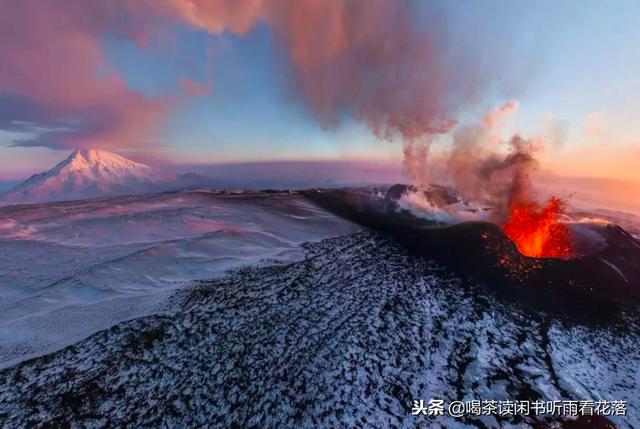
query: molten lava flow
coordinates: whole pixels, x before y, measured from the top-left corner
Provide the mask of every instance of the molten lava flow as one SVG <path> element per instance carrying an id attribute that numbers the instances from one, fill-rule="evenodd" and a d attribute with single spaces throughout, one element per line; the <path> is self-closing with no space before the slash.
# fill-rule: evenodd
<path id="1" fill-rule="evenodd" d="M 572 255 L 569 228 L 558 220 L 565 207 L 560 199 L 552 197 L 544 207 L 532 202 L 516 203 L 511 203 L 509 207 L 509 217 L 504 227 L 504 232 L 516 245 L 519 252 L 529 257 L 546 258 L 557 258 L 568 259 Z"/>

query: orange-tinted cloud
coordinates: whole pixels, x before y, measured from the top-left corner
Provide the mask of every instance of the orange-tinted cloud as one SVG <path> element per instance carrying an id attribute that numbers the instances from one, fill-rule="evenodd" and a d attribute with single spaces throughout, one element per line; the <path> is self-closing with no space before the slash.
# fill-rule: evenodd
<path id="1" fill-rule="evenodd" d="M 516 112 L 519 107 L 519 104 L 517 100 L 510 100 L 501 106 L 493 110 L 485 115 L 482 122 L 485 126 L 494 128 L 499 127 L 504 118 Z"/>
<path id="2" fill-rule="evenodd" d="M 204 29 L 212 34 L 219 34 L 226 30 L 230 31 L 236 34 L 245 34 L 255 23 L 260 17 L 262 13 L 262 0 L 167 0 L 168 6 L 174 10 L 180 18 L 192 25 Z"/>

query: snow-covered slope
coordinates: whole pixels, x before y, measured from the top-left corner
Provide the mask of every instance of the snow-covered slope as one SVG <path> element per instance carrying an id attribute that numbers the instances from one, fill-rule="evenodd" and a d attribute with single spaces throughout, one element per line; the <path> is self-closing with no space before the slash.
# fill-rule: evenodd
<path id="1" fill-rule="evenodd" d="M 413 257 L 387 238 L 364 231 L 305 245 L 304 260 L 284 265 L 246 268 L 178 291 L 162 311 L 149 316 L 126 321 L 63 350 L 0 371 L 0 426 L 9 428 L 42 427 L 164 427 L 375 428 L 640 428 L 639 397 L 640 334 L 637 314 L 629 314 L 624 327 L 574 324 L 493 296 L 478 284 L 457 278 L 433 262 Z M 446 409 L 454 401 L 571 401 L 626 400 L 627 415 L 574 417 L 534 411 L 524 413 L 470 412 L 458 418 L 446 415 L 411 415 L 413 400 L 443 399 Z"/>
<path id="2" fill-rule="evenodd" d="M 37 205 L 18 205 L 0 208 L 0 368 L 8 361 L 22 360 L 69 344 L 123 320 L 144 315 L 151 311 L 167 292 L 182 287 L 193 280 L 214 278 L 231 269 L 246 265 L 287 264 L 304 258 L 301 243 L 355 232 L 361 228 L 320 209 L 298 194 L 288 192 L 231 194 L 203 190 L 185 192 L 109 198 Z"/>
<path id="3" fill-rule="evenodd" d="M 36 174 L 21 184 L 3 194 L 0 198 L 0 203 L 16 203 L 72 200 L 104 196 L 134 194 L 155 191 L 157 187 L 157 177 L 149 166 L 129 160 L 119 155 L 104 150 L 92 149 L 80 149 L 75 151 L 66 159 L 47 172 Z"/>

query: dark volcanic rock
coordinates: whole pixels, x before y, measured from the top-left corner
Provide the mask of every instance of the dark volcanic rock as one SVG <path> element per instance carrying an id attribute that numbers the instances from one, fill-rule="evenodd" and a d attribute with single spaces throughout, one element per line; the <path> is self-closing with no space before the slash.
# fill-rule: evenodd
<path id="1" fill-rule="evenodd" d="M 622 330 L 613 327 L 572 325 L 485 294 L 483 289 L 457 278 L 432 261 L 411 256 L 394 242 L 368 231 L 308 245 L 305 260 L 286 266 L 244 269 L 179 293 L 165 313 L 125 322 L 54 354 L 28 361 L 0 372 L 0 426 L 4 428 L 33 427 L 320 427 L 542 427 L 570 425 L 570 421 L 553 421 L 544 417 L 468 417 L 461 419 L 410 415 L 413 399 L 469 400 L 474 399 L 591 399 L 628 400 L 628 416 L 610 417 L 613 423 L 631 427 L 640 425 L 638 404 L 640 352 L 637 317 L 630 315 Z M 609 419 L 600 417 L 586 422 L 591 427 L 608 427 Z"/>
<path id="2" fill-rule="evenodd" d="M 404 211 L 388 210 L 387 200 L 374 197 L 365 190 L 355 190 L 307 191 L 306 196 L 328 210 L 362 225 L 387 234 L 413 253 L 437 260 L 456 272 L 460 276 L 481 280 L 499 293 L 551 311 L 570 312 L 595 316 L 607 316 L 615 312 L 619 306 L 637 306 L 640 302 L 640 242 L 615 225 L 594 226 L 603 240 L 603 245 L 595 252 L 569 260 L 550 258 L 530 258 L 519 253 L 511 240 L 506 237 L 499 226 L 485 222 L 467 222 L 446 226 L 415 217 Z M 392 187 L 389 192 L 395 195 L 401 191 L 399 187 Z"/>

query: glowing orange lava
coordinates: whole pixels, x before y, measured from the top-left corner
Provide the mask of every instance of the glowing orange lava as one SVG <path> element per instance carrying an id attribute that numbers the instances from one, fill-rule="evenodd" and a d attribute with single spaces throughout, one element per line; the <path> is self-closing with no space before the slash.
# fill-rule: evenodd
<path id="1" fill-rule="evenodd" d="M 559 258 L 566 259 L 570 258 L 572 253 L 569 228 L 564 224 L 559 222 L 559 218 L 564 209 L 563 201 L 553 196 L 544 206 L 532 202 L 518 203 L 512 203 L 509 208 L 509 217 L 504 227 L 504 232 L 516 245 L 519 252 L 529 257 L 546 258 Z"/>

